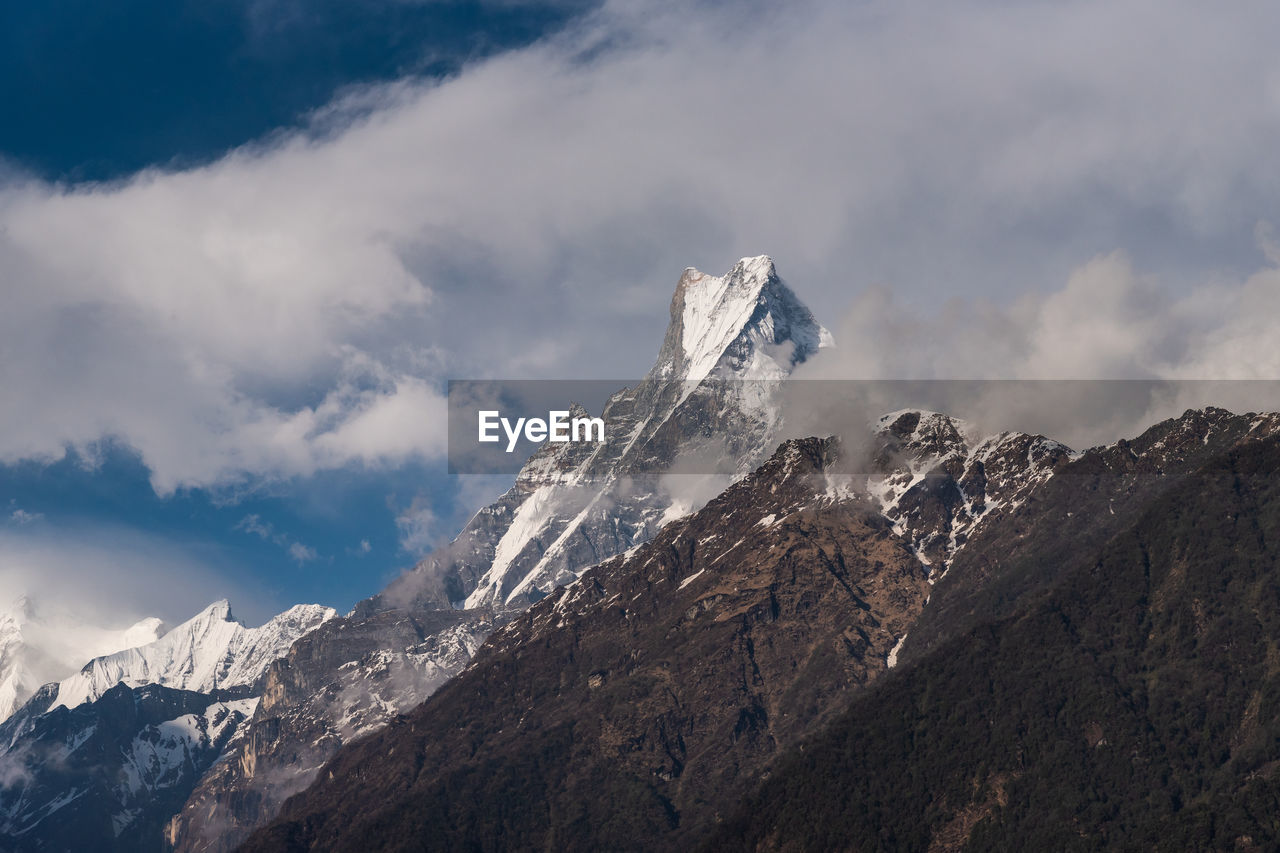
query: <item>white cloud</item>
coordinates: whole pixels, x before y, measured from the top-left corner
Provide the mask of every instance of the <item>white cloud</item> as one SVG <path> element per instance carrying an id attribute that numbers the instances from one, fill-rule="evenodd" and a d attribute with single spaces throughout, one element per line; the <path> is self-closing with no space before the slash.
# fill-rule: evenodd
<path id="1" fill-rule="evenodd" d="M 253 513 L 245 516 L 237 523 L 233 529 L 255 535 L 278 546 L 286 551 L 290 558 L 300 564 L 311 561 L 316 559 L 318 555 L 314 548 L 295 540 L 288 534 L 277 529 L 271 522 L 263 520 L 260 515 Z"/>
<path id="2" fill-rule="evenodd" d="M 288 548 L 288 553 L 291 558 L 300 564 L 317 559 L 317 553 L 314 549 L 299 542 L 292 542 Z"/>
<path id="3" fill-rule="evenodd" d="M 1280 359 L 1271 343 L 1280 337 L 1280 267 L 1273 262 L 1239 280 L 1218 280 L 1182 293 L 1161 285 L 1159 277 L 1136 270 L 1128 254 L 1117 251 L 1098 256 L 1073 269 L 1059 288 L 1045 292 L 1029 292 L 1007 306 L 957 298 L 931 311 L 912 310 L 886 289 L 870 289 L 859 296 L 836 328 L 837 348 L 825 352 L 797 371 L 800 378 L 899 379 L 1280 379 Z"/>
<path id="4" fill-rule="evenodd" d="M 43 519 L 44 515 L 41 513 L 28 511 L 21 508 L 17 508 L 10 513 L 10 520 L 14 523 L 20 525 L 27 525 Z"/>
<path id="5" fill-rule="evenodd" d="M 436 514 L 423 499 L 416 499 L 396 516 L 396 522 L 400 532 L 400 546 L 405 552 L 415 556 L 422 556 L 441 544 L 441 539 L 445 532 Z"/>
<path id="6" fill-rule="evenodd" d="M 52 457 L 110 436 L 139 450 L 158 490 L 300 475 L 348 465 L 384 466 L 444 452 L 442 379 L 463 375 L 624 376 L 642 373 L 656 347 L 671 286 L 686 263 L 719 271 L 740 255 L 768 252 L 824 319 L 854 305 L 869 333 L 967 319 L 976 324 L 940 364 L 910 353 L 900 368 L 986 375 L 1015 363 L 1020 374 L 1210 372 L 1275 375 L 1278 357 L 1253 342 L 1275 338 L 1276 271 L 1261 270 L 1249 237 L 1280 191 L 1280 57 L 1271 44 L 1280 9 L 1258 2 L 1227 12 L 1188 1 L 1123 0 L 1072 4 L 811 2 L 780 9 L 615 3 L 567 36 L 479 64 L 440 86 L 405 83 L 366 91 L 317 117 L 315 132 L 248 147 L 208 166 L 178 173 L 151 171 L 114 184 L 70 187 L 15 180 L 0 190 L 1 408 L 24 413 L 0 426 L 0 460 Z M 865 370 L 888 358 L 865 341 L 842 336 L 844 346 L 865 350 Z"/>
<path id="7" fill-rule="evenodd" d="M 184 548 L 160 538 L 106 526 L 60 527 L 56 531 L 38 532 L 36 528 L 0 529 L 0 608 L 23 595 L 31 597 L 42 611 L 57 610 L 68 625 L 81 616 L 86 624 L 122 629 L 147 616 L 158 616 L 171 626 L 181 623 L 212 602 L 224 597 L 231 601 L 235 615 L 250 625 L 258 624 L 288 606 L 276 595 L 243 578 L 237 579 L 195 555 L 199 548 Z"/>

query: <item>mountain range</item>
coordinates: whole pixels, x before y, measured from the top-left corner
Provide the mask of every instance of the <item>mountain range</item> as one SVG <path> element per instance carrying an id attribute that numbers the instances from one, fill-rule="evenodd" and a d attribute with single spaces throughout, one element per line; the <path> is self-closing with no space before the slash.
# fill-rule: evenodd
<path id="1" fill-rule="evenodd" d="M 0 727 L 0 849 L 236 850 L 1073 849 L 1270 849 L 1280 841 L 1280 664 L 1275 542 L 1280 541 L 1280 415 L 1193 408 L 1132 438 L 1078 452 L 1045 435 L 985 431 L 947 413 L 905 407 L 833 435 L 795 436 L 814 419 L 781 403 L 776 388 L 834 341 L 763 257 L 743 259 L 721 278 L 686 269 L 672 298 L 670 323 L 652 370 L 603 406 L 612 439 L 602 444 L 546 444 L 532 455 L 507 492 L 476 514 L 453 541 L 344 616 L 313 604 L 294 607 L 257 629 L 237 624 L 222 601 L 173 630 L 101 654 L 37 687 L 11 665 L 24 701 Z M 717 489 L 703 497 L 678 475 L 696 459 Z"/>

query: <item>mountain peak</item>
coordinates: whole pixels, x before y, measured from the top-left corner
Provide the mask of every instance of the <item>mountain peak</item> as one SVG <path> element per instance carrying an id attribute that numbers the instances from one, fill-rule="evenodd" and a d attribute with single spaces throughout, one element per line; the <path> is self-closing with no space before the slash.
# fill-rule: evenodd
<path id="1" fill-rule="evenodd" d="M 209 621 L 219 621 L 232 622 L 236 621 L 232 613 L 229 600 L 225 598 L 213 602 L 194 617 L 187 622 L 194 622 L 198 620 Z"/>
<path id="2" fill-rule="evenodd" d="M 778 276 L 773 260 L 767 255 L 742 258 L 722 277 L 713 276 L 691 267 L 683 272 L 671 301 L 670 322 L 659 357 L 651 376 L 667 380 L 697 382 L 713 374 L 725 373 L 730 378 L 782 378 L 796 364 L 833 342 L 829 333 Z"/>

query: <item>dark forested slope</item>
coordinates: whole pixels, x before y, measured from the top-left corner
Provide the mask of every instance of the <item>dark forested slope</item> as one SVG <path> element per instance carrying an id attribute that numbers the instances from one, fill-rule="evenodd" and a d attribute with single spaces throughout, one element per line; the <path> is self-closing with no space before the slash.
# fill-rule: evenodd
<path id="1" fill-rule="evenodd" d="M 709 843 L 709 849 L 795 850 L 958 849 L 1276 849 L 1280 837 L 1280 445 L 1272 440 L 1246 443 L 1210 462 L 1157 501 L 1042 600 L 1010 618 L 974 629 L 925 657 L 915 667 L 891 675 L 821 736 L 794 752 Z"/>

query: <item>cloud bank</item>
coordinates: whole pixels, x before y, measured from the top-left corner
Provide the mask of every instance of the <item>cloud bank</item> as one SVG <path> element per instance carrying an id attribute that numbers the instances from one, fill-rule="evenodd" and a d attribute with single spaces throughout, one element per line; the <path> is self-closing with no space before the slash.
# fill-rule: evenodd
<path id="1" fill-rule="evenodd" d="M 441 456 L 444 440 L 443 379 L 450 377 L 579 377 L 642 374 L 657 347 L 674 279 L 688 263 L 719 273 L 739 256 L 768 252 L 821 318 L 844 317 L 839 371 L 852 376 L 1275 376 L 1280 252 L 1260 222 L 1280 221 L 1280 58 L 1272 43 L 1280 9 L 1257 1 L 1223 10 L 1181 0 L 1059 4 L 814 2 L 786 6 L 613 3 L 552 40 L 475 65 L 440 85 L 411 81 L 360 91 L 316 115 L 308 132 L 271 138 L 192 171 L 150 170 L 115 184 L 62 186 L 11 175 L 0 189 L 0 410 L 0 461 L 55 457 L 114 439 L 138 450 L 159 493 Z"/>

